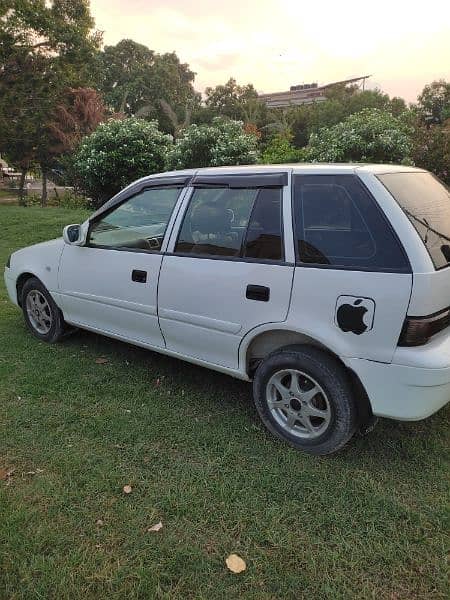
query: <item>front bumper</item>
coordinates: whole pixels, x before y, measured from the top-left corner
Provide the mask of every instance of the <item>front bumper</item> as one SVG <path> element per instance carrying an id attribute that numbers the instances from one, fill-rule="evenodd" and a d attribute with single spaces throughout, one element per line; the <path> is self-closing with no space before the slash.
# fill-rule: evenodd
<path id="1" fill-rule="evenodd" d="M 362 359 L 345 359 L 346 365 L 358 375 L 368 395 L 374 415 L 378 416 L 410 421 L 420 420 L 428 417 L 444 406 L 450 399 L 450 334 L 447 330 L 424 346 L 413 348 L 398 348 L 394 354 L 393 363 L 388 364 Z"/>
<path id="2" fill-rule="evenodd" d="M 10 299 L 14 304 L 18 305 L 17 293 L 16 282 L 10 275 L 10 269 L 6 266 L 4 273 L 4 279 L 8 295 Z"/>

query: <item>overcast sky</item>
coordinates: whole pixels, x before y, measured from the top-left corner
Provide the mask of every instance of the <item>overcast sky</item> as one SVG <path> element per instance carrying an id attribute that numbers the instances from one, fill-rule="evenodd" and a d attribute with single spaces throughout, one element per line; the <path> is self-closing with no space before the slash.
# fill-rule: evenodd
<path id="1" fill-rule="evenodd" d="M 284 91 L 294 84 L 314 82 L 324 83 L 371 73 L 369 87 L 380 87 L 392 96 L 399 95 L 413 102 L 425 84 L 437 78 L 450 79 L 450 0 L 381 0 L 366 2 L 362 0 L 225 0 L 218 2 L 210 0 L 91 0 L 91 8 L 98 29 L 104 31 L 104 44 L 114 44 L 124 38 L 130 38 L 158 52 L 175 51 L 183 62 L 188 62 L 196 74 L 195 87 L 199 90 L 222 83 L 232 76 L 241 84 L 252 82 L 259 92 Z"/>

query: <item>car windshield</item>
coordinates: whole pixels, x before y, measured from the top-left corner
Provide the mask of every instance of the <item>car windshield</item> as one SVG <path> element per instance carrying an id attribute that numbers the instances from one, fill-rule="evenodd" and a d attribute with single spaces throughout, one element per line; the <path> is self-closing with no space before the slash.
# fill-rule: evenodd
<path id="1" fill-rule="evenodd" d="M 379 179 L 399 204 L 414 226 L 425 245 L 437 270 L 450 264 L 450 196 L 449 189 L 432 174 L 424 172 L 403 172 L 378 175 Z"/>

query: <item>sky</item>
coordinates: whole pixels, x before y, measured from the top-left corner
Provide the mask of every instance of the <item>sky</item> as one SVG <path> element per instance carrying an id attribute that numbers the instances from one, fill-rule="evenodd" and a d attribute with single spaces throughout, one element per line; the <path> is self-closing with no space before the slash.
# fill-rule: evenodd
<path id="1" fill-rule="evenodd" d="M 378 87 L 392 96 L 400 96 L 413 103 L 425 84 L 440 78 L 450 80 L 450 0 L 379 0 L 375 1 L 351 0 L 226 0 L 220 2 L 209 0 L 91 0 L 91 10 L 96 22 L 96 29 L 103 31 L 104 44 L 112 45 L 124 38 L 130 38 L 160 53 L 175 51 L 182 62 L 187 62 L 196 74 L 195 86 L 198 91 L 226 82 L 232 76 L 241 84 L 252 82 L 260 93 L 288 90 L 291 85 L 315 82 L 322 84 L 355 76 L 371 75 L 367 88 Z"/>

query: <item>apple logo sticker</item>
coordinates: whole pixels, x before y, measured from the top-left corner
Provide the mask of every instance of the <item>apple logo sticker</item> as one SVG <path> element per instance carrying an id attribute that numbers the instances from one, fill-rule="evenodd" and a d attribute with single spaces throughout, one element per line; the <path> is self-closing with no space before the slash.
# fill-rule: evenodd
<path id="1" fill-rule="evenodd" d="M 358 297 L 354 296 L 341 296 L 337 299 L 335 318 L 337 326 L 344 332 L 350 332 L 359 335 L 372 329 L 375 309 L 375 304 L 373 300 L 369 298 Z"/>

